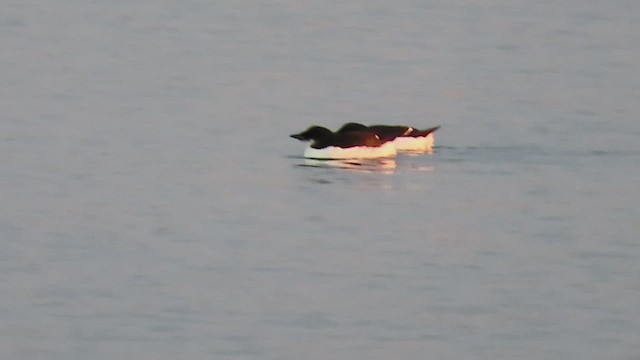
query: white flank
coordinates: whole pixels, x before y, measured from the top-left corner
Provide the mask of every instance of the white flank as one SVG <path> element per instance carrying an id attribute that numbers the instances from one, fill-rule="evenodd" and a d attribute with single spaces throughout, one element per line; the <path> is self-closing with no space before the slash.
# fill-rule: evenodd
<path id="1" fill-rule="evenodd" d="M 434 136 L 432 132 L 426 136 L 422 137 L 398 137 L 393 140 L 393 144 L 398 151 L 426 151 L 432 149 L 434 145 Z"/>
<path id="2" fill-rule="evenodd" d="M 379 147 L 372 147 L 362 146 L 346 148 L 335 147 L 333 146 L 317 149 L 311 147 L 307 147 L 304 153 L 304 158 L 317 159 L 366 159 L 377 158 L 394 157 L 397 153 L 395 146 L 390 142 L 388 142 Z"/>

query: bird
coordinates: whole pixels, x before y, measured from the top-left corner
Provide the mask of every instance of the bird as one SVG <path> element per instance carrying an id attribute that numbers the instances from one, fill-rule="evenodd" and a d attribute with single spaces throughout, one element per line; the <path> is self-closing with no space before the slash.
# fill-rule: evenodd
<path id="1" fill-rule="evenodd" d="M 347 133 L 353 131 L 363 131 L 367 129 L 371 130 L 380 137 L 381 141 L 391 141 L 398 151 L 427 151 L 432 149 L 434 145 L 434 132 L 441 127 L 437 126 L 423 130 L 420 130 L 409 126 L 391 125 L 377 125 L 367 126 L 360 123 L 351 122 L 343 125 L 336 133 Z"/>
<path id="2" fill-rule="evenodd" d="M 380 136 L 374 131 L 368 128 L 360 129 L 354 129 L 341 132 L 333 132 L 325 127 L 313 125 L 301 133 L 289 135 L 293 138 L 303 141 L 310 141 L 310 145 L 305 150 L 303 157 L 313 159 L 364 159 L 394 157 L 397 152 L 395 146 L 389 141 L 382 140 Z"/>

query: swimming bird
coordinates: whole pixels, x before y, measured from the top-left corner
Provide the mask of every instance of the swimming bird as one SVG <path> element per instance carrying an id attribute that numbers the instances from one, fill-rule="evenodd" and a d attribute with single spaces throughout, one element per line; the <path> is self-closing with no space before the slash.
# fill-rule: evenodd
<path id="1" fill-rule="evenodd" d="M 396 155 L 396 147 L 389 141 L 383 141 L 379 135 L 372 130 L 367 128 L 361 129 L 354 129 L 342 132 L 335 133 L 328 129 L 320 126 L 312 126 L 300 133 L 289 135 L 292 137 L 301 141 L 311 141 L 310 145 L 305 150 L 304 157 L 314 159 L 363 159 L 392 157 Z"/>
<path id="2" fill-rule="evenodd" d="M 337 132 L 340 133 L 345 133 L 353 131 L 362 131 L 366 129 L 372 130 L 379 136 L 382 141 L 391 141 L 398 151 L 424 151 L 432 149 L 434 145 L 434 132 L 441 127 L 438 126 L 423 130 L 416 129 L 408 126 L 382 125 L 376 125 L 368 126 L 358 123 L 351 122 L 343 125 Z"/>

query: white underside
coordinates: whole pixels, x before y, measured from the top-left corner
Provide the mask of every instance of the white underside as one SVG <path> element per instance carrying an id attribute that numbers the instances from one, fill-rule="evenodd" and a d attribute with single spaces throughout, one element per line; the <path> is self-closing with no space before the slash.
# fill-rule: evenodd
<path id="1" fill-rule="evenodd" d="M 365 159 L 378 158 L 393 157 L 397 155 L 396 147 L 390 142 L 388 142 L 379 147 L 370 147 L 364 146 L 345 148 L 335 147 L 331 146 L 320 149 L 316 149 L 311 147 L 307 147 L 304 153 L 304 158 L 319 159 Z"/>
<path id="2" fill-rule="evenodd" d="M 398 151 L 424 151 L 431 150 L 434 145 L 434 136 L 432 132 L 426 136 L 422 137 L 398 137 L 394 139 L 392 143 Z"/>

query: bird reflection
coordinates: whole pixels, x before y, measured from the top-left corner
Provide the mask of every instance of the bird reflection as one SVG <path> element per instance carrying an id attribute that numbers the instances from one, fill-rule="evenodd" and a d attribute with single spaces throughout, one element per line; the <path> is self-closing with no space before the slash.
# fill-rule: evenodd
<path id="1" fill-rule="evenodd" d="M 433 148 L 426 148 L 428 149 L 420 150 L 407 150 L 403 151 L 403 155 L 410 156 L 408 157 L 413 157 L 425 155 L 432 155 L 434 151 L 433 152 Z"/>
<path id="2" fill-rule="evenodd" d="M 372 172 L 393 173 L 396 167 L 396 160 L 393 158 L 383 158 L 379 159 L 360 159 L 338 160 L 328 160 L 304 159 L 304 163 L 299 165 L 301 166 L 327 168 L 337 168 L 365 172 Z"/>

